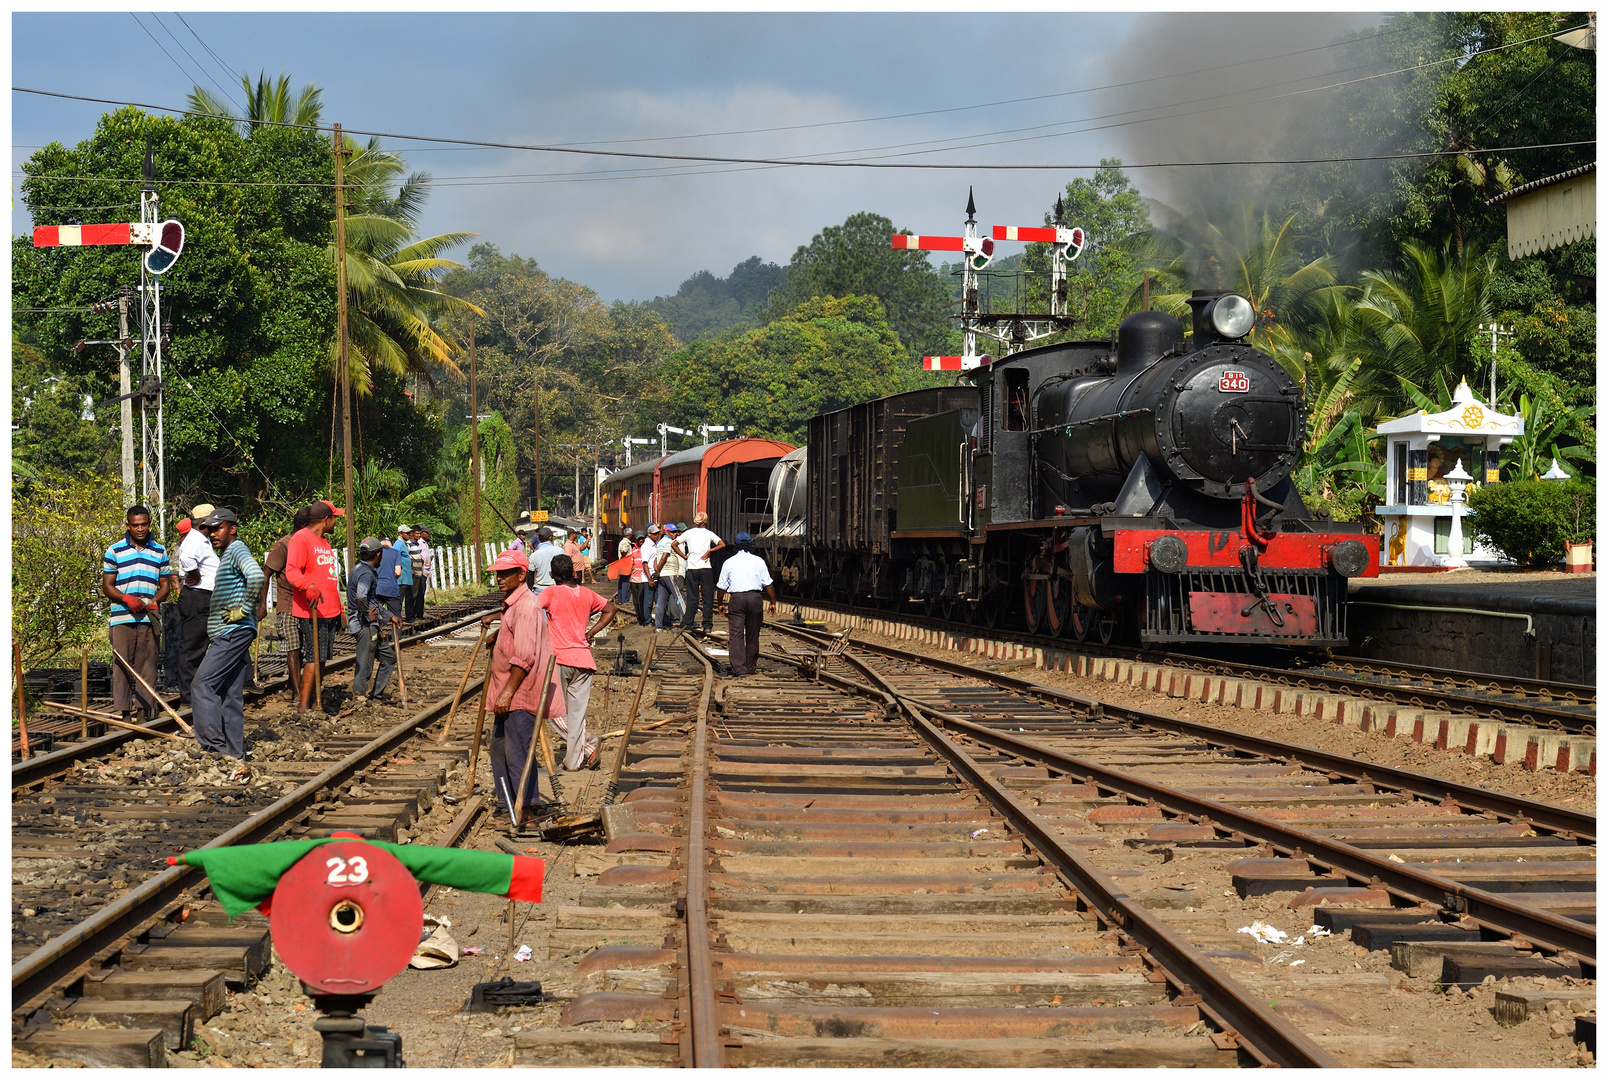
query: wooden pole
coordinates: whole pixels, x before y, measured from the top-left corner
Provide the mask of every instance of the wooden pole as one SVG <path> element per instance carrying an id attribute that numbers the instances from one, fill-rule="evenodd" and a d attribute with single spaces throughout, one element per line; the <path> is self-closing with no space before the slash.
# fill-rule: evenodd
<path id="1" fill-rule="evenodd" d="M 399 633 L 396 626 L 392 623 L 391 628 L 396 656 L 396 670 L 401 698 L 401 703 L 405 708 L 408 703 L 408 695 L 405 683 L 402 661 L 402 649 L 399 638 Z"/>
<path id="2" fill-rule="evenodd" d="M 557 655 L 550 655 L 541 684 L 541 699 L 535 719 L 535 726 L 531 734 L 527 756 L 515 794 L 514 829 L 518 832 L 523 819 L 526 787 L 541 741 L 541 735 L 545 726 L 551 692 L 551 679 Z M 556 780 L 551 759 L 549 755 L 545 763 L 553 780 L 556 794 Z"/>
<path id="3" fill-rule="evenodd" d="M 80 737 L 82 739 L 87 739 L 88 735 L 87 729 L 88 695 L 87 689 L 88 647 L 87 642 L 81 645 L 80 686 L 80 708 L 85 715 L 82 719 Z"/>
<path id="4" fill-rule="evenodd" d="M 473 795 L 476 770 L 483 732 L 489 686 L 489 662 L 488 671 L 483 682 L 469 763 L 466 792 L 466 797 Z"/>
<path id="5" fill-rule="evenodd" d="M 351 388 L 348 334 L 348 305 L 346 271 L 346 243 L 343 174 L 344 143 L 341 124 L 333 125 L 335 203 L 336 281 L 340 392 L 341 396 L 346 540 L 348 573 L 356 564 L 356 553 L 351 418 Z"/>
<path id="6" fill-rule="evenodd" d="M 310 608 L 312 639 L 312 655 L 311 660 L 313 667 L 314 691 L 314 704 L 319 710 L 323 710 L 322 697 L 322 675 L 321 652 L 319 637 L 319 625 L 318 596 L 313 596 Z"/>
<path id="7" fill-rule="evenodd" d="M 539 368 L 533 389 L 534 403 L 534 438 L 533 451 L 535 482 L 535 510 L 540 511 L 542 506 L 541 410 Z"/>
<path id="8" fill-rule="evenodd" d="M 26 712 L 24 683 L 20 641 L 14 641 L 13 645 L 16 691 L 17 713 L 21 744 L 21 758 L 27 760 L 31 755 L 26 725 Z"/>
<path id="9" fill-rule="evenodd" d="M 80 709 L 54 702 L 44 701 L 45 706 L 69 713 L 78 713 L 83 721 L 86 728 L 88 719 L 92 717 L 105 724 L 151 736 L 169 739 L 183 743 L 189 741 L 175 735 L 125 721 L 106 713 L 96 710 Z"/>
<path id="10" fill-rule="evenodd" d="M 471 454 L 471 480 L 473 488 L 473 544 L 472 567 L 475 583 L 479 583 L 481 578 L 482 542 L 480 507 L 480 494 L 481 480 L 478 435 L 477 369 L 474 327 L 472 323 L 469 328 Z"/>
<path id="11" fill-rule="evenodd" d="M 469 658 L 441 734 L 435 741 L 440 743 L 445 741 L 451 729 L 457 709 L 473 668 L 474 663 L 487 634 L 487 627 L 482 623 L 479 636 Z"/>
<path id="12" fill-rule="evenodd" d="M 173 709 L 171 705 L 154 690 L 133 667 L 131 663 L 124 658 L 114 649 L 113 654 L 116 659 L 123 664 L 125 669 L 176 722 L 185 733 L 193 737 L 194 733 L 190 725 Z"/>
<path id="13" fill-rule="evenodd" d="M 623 733 L 623 737 L 603 798 L 605 804 L 611 803 L 617 794 L 618 779 L 626 757 L 629 741 L 632 736 L 640 702 L 647 675 L 656 646 L 656 639 L 650 640 L 648 655 Z"/>

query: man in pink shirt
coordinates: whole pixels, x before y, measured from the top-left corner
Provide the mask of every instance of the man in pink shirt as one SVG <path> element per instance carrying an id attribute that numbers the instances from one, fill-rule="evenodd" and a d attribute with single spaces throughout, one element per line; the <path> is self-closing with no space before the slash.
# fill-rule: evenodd
<path id="1" fill-rule="evenodd" d="M 600 755 L 598 741 L 587 739 L 586 720 L 592 678 L 597 666 L 590 650 L 592 639 L 612 624 L 616 609 L 614 601 L 606 599 L 593 590 L 580 587 L 575 578 L 573 563 L 568 554 L 553 557 L 550 568 L 554 583 L 536 597 L 536 604 L 547 613 L 549 631 L 557 661 L 555 673 L 564 693 L 566 705 L 563 718 L 552 718 L 553 729 L 567 742 L 563 768 L 569 771 L 597 767 Z"/>
<path id="2" fill-rule="evenodd" d="M 330 661 L 333 636 L 341 622 L 343 607 L 337 582 L 337 558 L 326 538 L 337 518 L 346 512 L 321 499 L 307 507 L 308 525 L 291 536 L 286 547 L 285 575 L 292 587 L 292 611 L 299 629 L 303 663 L 321 665 Z M 306 712 L 313 696 L 315 681 L 321 678 L 321 666 L 319 676 L 302 679 L 298 715 Z"/>
<path id="3" fill-rule="evenodd" d="M 498 588 L 506 594 L 501 611 L 482 620 L 487 625 L 499 620 L 500 626 L 490 639 L 491 651 L 486 693 L 495 724 L 490 744 L 491 766 L 497 798 L 511 819 L 519 799 L 516 791 L 535 736 L 535 717 L 546 689 L 549 718 L 565 716 L 565 699 L 556 677 L 544 687 L 540 682 L 552 651 L 545 614 L 537 607 L 535 594 L 523 587 L 528 566 L 517 551 L 504 551 L 492 564 Z M 528 809 L 539 802 L 536 768 L 531 769 L 523 802 Z"/>

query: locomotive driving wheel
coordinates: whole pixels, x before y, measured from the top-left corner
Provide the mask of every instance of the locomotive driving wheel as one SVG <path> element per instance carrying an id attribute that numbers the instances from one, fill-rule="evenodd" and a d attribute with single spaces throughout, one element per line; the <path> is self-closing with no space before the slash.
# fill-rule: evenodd
<path id="1" fill-rule="evenodd" d="M 1085 642 L 1088 638 L 1095 620 L 1095 612 L 1081 603 L 1073 604 L 1069 619 L 1069 627 L 1071 635 L 1077 642 Z"/>
<path id="2" fill-rule="evenodd" d="M 1024 609 L 1027 627 L 1031 634 L 1048 634 L 1049 585 L 1054 565 L 1046 555 L 1036 555 L 1028 564 L 1023 575 L 1023 593 Z"/>

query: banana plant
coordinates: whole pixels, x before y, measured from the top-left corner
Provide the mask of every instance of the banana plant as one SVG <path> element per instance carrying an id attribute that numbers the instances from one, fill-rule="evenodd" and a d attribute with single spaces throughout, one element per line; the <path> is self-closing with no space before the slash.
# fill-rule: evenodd
<path id="1" fill-rule="evenodd" d="M 1578 430 L 1596 410 L 1594 405 L 1548 410 L 1545 399 L 1538 396 L 1533 400 L 1528 393 L 1520 395 L 1519 414 L 1523 420 L 1524 431 L 1502 450 L 1502 463 L 1511 470 L 1510 477 L 1516 480 L 1536 480 L 1555 457 L 1561 468 L 1573 478 L 1581 476 L 1576 462 L 1595 462 L 1593 449 L 1582 445 L 1562 445 L 1558 440 L 1570 430 Z"/>

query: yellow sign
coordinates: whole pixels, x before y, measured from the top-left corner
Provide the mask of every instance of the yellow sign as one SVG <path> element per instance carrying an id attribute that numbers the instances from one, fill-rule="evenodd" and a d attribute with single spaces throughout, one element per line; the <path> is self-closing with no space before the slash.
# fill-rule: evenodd
<path id="1" fill-rule="evenodd" d="M 1487 469 L 1486 474 L 1486 483 L 1499 483 L 1499 470 L 1495 469 Z"/>
<path id="2" fill-rule="evenodd" d="M 549 520 L 549 512 L 544 510 L 536 510 L 530 512 L 530 517 L 532 522 L 545 522 Z"/>
<path id="3" fill-rule="evenodd" d="M 1408 481 L 1423 481 L 1427 480 L 1427 468 L 1423 467 L 1412 467 L 1408 469 Z"/>

